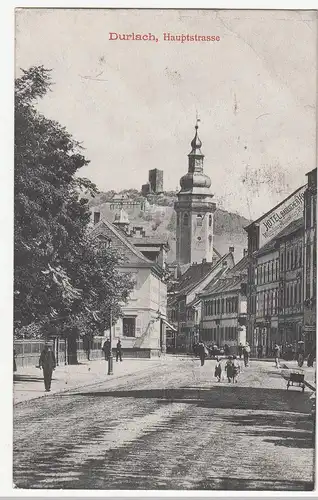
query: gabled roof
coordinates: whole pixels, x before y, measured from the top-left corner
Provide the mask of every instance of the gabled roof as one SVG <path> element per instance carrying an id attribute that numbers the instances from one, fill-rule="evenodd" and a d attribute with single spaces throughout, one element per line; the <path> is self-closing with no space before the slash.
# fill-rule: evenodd
<path id="1" fill-rule="evenodd" d="M 103 234 L 103 228 L 107 228 L 107 230 L 112 232 L 121 242 L 123 246 L 129 250 L 136 258 L 137 260 L 149 265 L 153 267 L 153 262 L 145 257 L 134 245 L 130 243 L 129 239 L 124 235 L 122 231 L 116 229 L 112 223 L 105 219 L 103 219 L 94 226 L 91 231 L 90 234 L 93 238 Z"/>
<path id="2" fill-rule="evenodd" d="M 203 262 L 199 264 L 192 264 L 184 274 L 182 275 L 178 284 L 177 290 L 179 294 L 186 295 L 202 282 L 203 280 L 207 278 L 209 274 L 216 270 L 218 266 L 222 265 L 223 262 L 229 257 L 233 260 L 233 256 L 231 252 L 229 252 L 216 262 Z"/>
<path id="3" fill-rule="evenodd" d="M 220 292 L 227 292 L 234 291 L 240 289 L 241 283 L 247 280 L 247 274 L 248 256 L 246 255 L 232 268 L 228 270 L 223 276 L 216 280 L 215 280 L 204 289 L 200 295 L 202 296 L 219 293 Z"/>

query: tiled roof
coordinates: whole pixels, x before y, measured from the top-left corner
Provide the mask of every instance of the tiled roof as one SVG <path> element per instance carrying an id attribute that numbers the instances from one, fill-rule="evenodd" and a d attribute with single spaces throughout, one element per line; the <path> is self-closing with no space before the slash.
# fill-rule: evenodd
<path id="1" fill-rule="evenodd" d="M 304 218 L 302 217 L 298 219 L 294 221 L 293 221 L 276 236 L 275 239 L 277 240 L 289 235 L 290 235 L 295 232 L 302 228 L 304 225 Z"/>
<path id="2" fill-rule="evenodd" d="M 247 274 L 248 256 L 244 256 L 236 265 L 225 273 L 220 279 L 216 279 L 203 290 L 202 295 L 208 295 L 217 293 L 222 292 L 228 292 L 236 290 L 240 288 L 241 283 L 246 280 Z"/>
<path id="3" fill-rule="evenodd" d="M 192 264 L 184 274 L 182 275 L 177 288 L 178 292 L 185 295 L 189 292 L 203 280 L 207 277 L 209 273 L 224 261 L 231 254 L 229 253 L 224 255 L 221 259 L 216 262 L 203 262 L 199 264 Z"/>
<path id="4" fill-rule="evenodd" d="M 129 237 L 129 242 L 130 240 L 132 244 L 141 246 L 144 245 L 164 245 L 168 246 L 168 242 L 166 239 L 155 237 L 147 236 L 143 236 L 145 237 Z"/>

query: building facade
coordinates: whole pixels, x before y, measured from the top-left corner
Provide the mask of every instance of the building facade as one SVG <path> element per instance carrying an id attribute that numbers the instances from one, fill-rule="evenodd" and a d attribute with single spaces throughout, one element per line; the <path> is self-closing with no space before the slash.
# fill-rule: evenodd
<path id="1" fill-rule="evenodd" d="M 279 251 L 279 285 L 278 308 L 278 324 L 279 334 L 276 342 L 284 347 L 287 345 L 292 345 L 296 351 L 297 342 L 303 340 L 303 246 L 304 224 L 303 217 L 291 223 L 284 231 L 282 231 L 276 240 Z"/>
<path id="2" fill-rule="evenodd" d="M 199 339 L 202 309 L 202 304 L 201 293 L 210 285 L 221 278 L 226 272 L 234 266 L 233 247 L 231 247 L 230 251 L 221 258 L 213 262 L 208 262 L 204 261 L 199 264 L 192 264 L 179 278 L 168 294 L 168 321 L 175 326 L 177 333 L 175 340 L 175 348 L 187 352 L 192 349 L 192 344 Z"/>
<path id="3" fill-rule="evenodd" d="M 317 218 L 316 220 L 317 202 L 317 167 L 307 174 L 307 184 L 304 199 L 304 274 L 304 330 L 306 345 L 306 349 L 308 352 L 316 347 L 316 285 L 316 251 L 317 245 L 316 230 Z"/>
<path id="4" fill-rule="evenodd" d="M 216 207 L 215 203 L 212 201 L 213 195 L 210 190 L 211 180 L 203 171 L 204 156 L 201 151 L 202 144 L 198 136 L 198 124 L 195 127 L 195 136 L 191 142 L 191 151 L 188 157 L 188 173 L 181 178 L 180 183 L 181 189 L 177 195 L 178 200 L 175 204 L 175 209 L 177 218 L 176 239 L 176 259 L 179 264 L 198 263 L 204 259 L 208 262 L 212 262 L 213 256 L 213 217 Z"/>
<path id="5" fill-rule="evenodd" d="M 248 257 L 247 304 L 247 337 L 252 347 L 252 352 L 256 354 L 258 345 L 262 345 L 264 354 L 271 355 L 276 342 L 283 347 L 288 343 L 294 345 L 302 335 L 303 315 L 303 307 L 302 303 L 303 295 L 302 279 L 303 251 L 303 218 L 305 186 L 302 186 L 271 210 L 245 228 L 248 234 Z"/>
<path id="6" fill-rule="evenodd" d="M 221 347 L 228 345 L 233 353 L 237 351 L 237 347 L 240 342 L 245 346 L 246 338 L 247 295 L 246 297 L 247 281 L 247 274 L 248 258 L 246 252 L 242 259 L 233 267 L 217 280 L 215 280 L 200 294 L 201 302 L 201 311 L 200 334 L 201 339 L 207 344 L 215 344 Z"/>
<path id="7" fill-rule="evenodd" d="M 167 304 L 167 295 L 166 274 L 162 266 L 155 261 L 147 258 L 131 241 L 123 229 L 106 220 L 102 219 L 92 227 L 90 234 L 91 238 L 98 241 L 101 245 L 105 244 L 114 248 L 122 255 L 123 261 L 119 268 L 120 272 L 131 274 L 135 282 L 135 286 L 127 304 L 123 304 L 122 311 L 123 315 L 117 321 L 113 328 L 113 345 L 120 338 L 123 350 L 130 356 L 147 357 L 160 356 L 166 349 L 165 331 L 167 320 L 166 314 Z M 109 337 L 109 332 L 104 333 Z"/>

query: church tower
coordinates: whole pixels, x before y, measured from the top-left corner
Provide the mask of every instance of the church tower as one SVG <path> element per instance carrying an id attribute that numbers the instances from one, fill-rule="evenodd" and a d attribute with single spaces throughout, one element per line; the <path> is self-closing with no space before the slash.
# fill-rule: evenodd
<path id="1" fill-rule="evenodd" d="M 210 178 L 203 173 L 203 168 L 204 156 L 201 151 L 202 144 L 198 136 L 198 119 L 195 128 L 195 135 L 191 143 L 191 151 L 188 156 L 188 173 L 181 177 L 180 182 L 181 189 L 177 195 L 178 199 L 174 206 L 177 217 L 176 244 L 176 259 L 179 264 L 198 263 L 202 262 L 204 259 L 208 262 L 212 262 L 213 252 L 213 218 L 216 208 L 216 204 L 212 201 L 213 195 L 210 190 L 211 182 Z"/>

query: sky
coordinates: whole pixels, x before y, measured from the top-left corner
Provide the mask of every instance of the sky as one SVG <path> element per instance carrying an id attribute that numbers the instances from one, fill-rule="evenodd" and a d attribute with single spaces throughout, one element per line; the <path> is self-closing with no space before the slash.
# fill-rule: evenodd
<path id="1" fill-rule="evenodd" d="M 306 181 L 305 174 L 316 166 L 316 81 L 317 48 L 316 13 L 308 11 L 189 10 L 21 9 L 16 11 L 16 77 L 22 69 L 41 64 L 52 70 L 53 91 L 38 103 L 39 111 L 60 122 L 84 146 L 89 165 L 80 171 L 81 176 L 90 178 L 101 191 L 141 187 L 148 179 L 148 169 L 157 168 L 164 170 L 164 189 L 169 190 L 178 187 L 180 177 L 186 173 L 197 114 L 200 118 L 199 134 L 205 156 L 204 169 L 211 179 L 211 188 L 218 206 L 251 219 L 259 217 Z M 213 42 L 169 42 L 162 40 L 165 33 L 219 36 L 221 40 Z M 153 33 L 159 41 L 109 41 L 109 33 Z"/>

